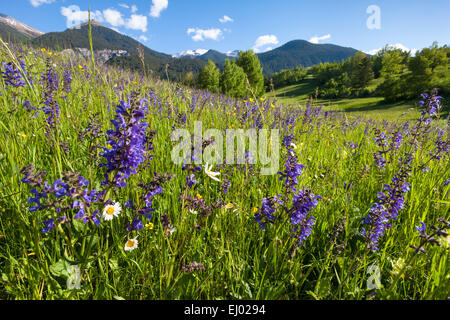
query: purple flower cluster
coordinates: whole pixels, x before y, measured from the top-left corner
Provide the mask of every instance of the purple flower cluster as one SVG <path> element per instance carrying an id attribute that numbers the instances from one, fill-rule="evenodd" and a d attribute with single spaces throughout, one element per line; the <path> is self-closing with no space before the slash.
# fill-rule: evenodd
<path id="1" fill-rule="evenodd" d="M 411 170 L 410 164 L 412 160 L 411 154 L 405 160 L 398 174 L 394 175 L 391 185 L 384 185 L 384 192 L 380 192 L 378 195 L 378 202 L 373 204 L 367 216 L 363 220 L 362 224 L 367 226 L 362 229 L 362 234 L 366 239 L 368 247 L 373 250 L 378 250 L 379 240 L 385 233 L 387 229 L 391 228 L 391 220 L 397 220 L 399 211 L 403 209 L 405 205 L 404 198 L 405 194 L 410 190 L 410 184 L 406 182 L 406 180 Z"/>
<path id="2" fill-rule="evenodd" d="M 446 154 L 450 151 L 450 141 L 449 139 L 445 139 L 444 134 L 445 136 L 445 131 L 440 128 L 438 128 L 438 132 L 436 140 L 434 141 L 435 149 L 434 147 L 434 152 L 432 151 L 429 152 L 431 159 L 434 159 L 439 160 Z"/>
<path id="3" fill-rule="evenodd" d="M 294 195 L 293 200 L 293 204 L 292 208 L 288 211 L 290 216 L 291 222 L 293 226 L 293 231 L 294 235 L 298 240 L 298 246 L 302 245 L 304 241 L 308 238 L 312 231 L 312 227 L 314 226 L 315 220 L 315 216 L 308 216 L 309 212 L 318 205 L 318 200 L 323 198 L 321 196 L 317 196 L 313 194 L 311 190 L 307 190 L 306 191 L 304 187 L 303 190 L 299 190 L 297 194 Z"/>
<path id="4" fill-rule="evenodd" d="M 100 219 L 98 218 L 99 210 L 94 211 L 92 215 L 89 215 L 89 209 L 92 204 L 103 201 L 104 191 L 88 190 L 89 181 L 77 173 L 67 172 L 63 172 L 63 178 L 55 180 L 51 185 L 46 181 L 41 178 L 46 175 L 46 172 L 35 172 L 33 165 L 29 165 L 21 169 L 21 173 L 25 176 L 20 181 L 27 184 L 34 188 L 29 192 L 33 195 L 27 199 L 27 202 L 34 205 L 29 208 L 29 212 L 39 211 L 53 208 L 58 214 L 65 211 L 76 212 L 73 219 L 83 219 L 85 224 L 92 220 L 96 225 L 100 225 Z M 55 220 L 52 218 L 42 222 L 46 225 L 43 230 L 45 234 L 55 227 Z M 64 223 L 70 221 L 65 215 L 58 218 L 58 223 Z"/>
<path id="5" fill-rule="evenodd" d="M 3 78 L 7 87 L 11 86 L 11 87 L 15 88 L 19 87 L 23 87 L 25 86 L 25 82 L 21 75 L 19 70 L 15 67 L 13 63 L 9 62 L 10 63 L 3 62 L 2 65 L 4 71 L 1 72 Z M 23 60 L 19 60 L 22 70 L 25 70 L 26 66 Z"/>
<path id="6" fill-rule="evenodd" d="M 426 124 L 430 122 L 431 121 L 431 117 L 436 116 L 438 115 L 441 109 L 441 104 L 440 100 L 443 98 L 440 96 L 438 96 L 438 92 L 435 88 L 431 93 L 431 94 L 426 93 L 422 94 L 422 100 L 419 102 L 421 107 L 424 108 L 421 112 L 422 117 L 421 117 L 420 121 L 424 121 Z"/>
<path id="7" fill-rule="evenodd" d="M 64 90 L 66 93 L 70 93 L 72 91 L 71 86 L 72 80 L 71 71 L 69 69 L 65 69 L 67 70 L 64 70 L 64 80 L 63 84 Z"/>
<path id="8" fill-rule="evenodd" d="M 45 106 L 41 109 L 47 117 L 46 122 L 47 120 L 47 136 L 49 136 L 51 131 L 56 128 L 57 123 L 59 119 L 60 111 L 59 105 L 54 96 L 55 92 L 59 89 L 59 80 L 58 76 L 52 66 L 48 58 L 46 72 L 42 74 L 41 81 L 44 83 L 45 87 L 42 93 L 43 98 L 42 102 Z"/>
<path id="9" fill-rule="evenodd" d="M 271 198 L 264 198 L 262 201 L 262 206 L 255 215 L 255 219 L 264 230 L 267 222 L 274 223 L 275 219 L 275 213 L 278 204 L 288 203 L 289 195 L 292 195 L 292 206 L 283 208 L 289 217 L 292 228 L 292 237 L 297 239 L 295 246 L 301 246 L 310 235 L 315 222 L 315 217 L 309 215 L 310 211 L 318 205 L 318 200 L 323 198 L 315 195 L 311 190 L 302 189 L 297 191 L 298 179 L 302 172 L 304 165 L 298 163 L 298 159 L 294 151 L 294 147 L 293 142 L 295 137 L 292 133 L 287 132 L 283 139 L 283 145 L 287 151 L 287 157 L 285 165 L 285 171 L 279 172 L 281 181 L 284 181 L 285 195 L 284 201 L 279 199 L 281 195 Z M 311 111 L 304 117 L 309 118 Z"/>
<path id="10" fill-rule="evenodd" d="M 220 192 L 222 195 L 226 195 L 228 192 L 229 188 L 231 184 L 231 181 L 227 179 L 225 179 L 224 178 L 223 183 L 220 187 Z"/>
<path id="11" fill-rule="evenodd" d="M 426 226 L 424 222 L 420 222 L 421 225 L 420 226 L 416 226 L 416 228 L 422 236 L 425 236 L 426 234 Z"/>
<path id="12" fill-rule="evenodd" d="M 263 198 L 262 201 L 262 205 L 260 209 L 255 214 L 255 219 L 260 225 L 261 229 L 265 230 L 266 224 L 269 223 L 273 223 L 275 220 L 275 216 L 274 214 L 278 205 L 282 205 L 283 201 L 280 199 L 281 195 L 279 195 L 274 197 L 268 198 Z"/>
<path id="13" fill-rule="evenodd" d="M 381 148 L 381 150 L 375 153 L 374 156 L 375 161 L 376 165 L 377 166 L 381 168 L 385 168 L 387 162 L 385 158 L 385 156 L 389 151 L 388 147 L 389 145 L 389 139 L 392 137 L 386 135 L 378 129 L 375 129 L 375 136 L 374 140 L 379 148 Z"/>
<path id="14" fill-rule="evenodd" d="M 391 141 L 389 150 L 391 151 L 397 152 L 402 144 L 404 137 L 402 131 L 398 130 L 391 135 Z"/>
<path id="15" fill-rule="evenodd" d="M 292 142 L 294 138 L 294 134 L 287 134 L 283 139 L 283 144 L 287 151 L 287 160 L 285 164 L 285 170 L 277 173 L 280 174 L 280 180 L 284 180 L 284 185 L 287 192 L 296 192 L 296 187 L 298 184 L 298 177 L 302 174 L 302 170 L 306 167 L 298 162 L 298 158 L 293 151 Z"/>
<path id="16" fill-rule="evenodd" d="M 113 148 L 101 147 L 105 151 L 99 155 L 105 158 L 107 162 L 100 165 L 100 167 L 106 167 L 105 180 L 103 184 L 113 183 L 116 187 L 123 187 L 127 186 L 126 179 L 131 175 L 137 173 L 137 168 L 152 157 L 147 153 L 153 149 L 151 136 L 147 135 L 148 124 L 145 120 L 145 103 L 147 100 L 143 99 L 138 103 L 133 103 L 121 101 L 116 110 L 117 114 L 114 120 L 110 120 L 114 126 L 114 130 L 108 130 L 107 133 L 108 138 L 107 143 Z M 114 172 L 113 182 L 109 182 L 109 175 Z"/>
<path id="17" fill-rule="evenodd" d="M 197 182 L 195 174 L 191 174 L 191 175 L 187 177 L 186 181 L 187 185 L 188 188 L 192 188 Z"/>

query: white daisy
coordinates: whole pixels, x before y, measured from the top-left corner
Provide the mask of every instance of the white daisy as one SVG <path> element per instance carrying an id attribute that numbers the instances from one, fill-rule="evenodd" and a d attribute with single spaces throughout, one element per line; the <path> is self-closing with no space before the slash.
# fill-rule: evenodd
<path id="1" fill-rule="evenodd" d="M 212 164 L 210 167 L 207 162 L 205 168 L 205 173 L 212 179 L 217 181 L 220 182 L 220 181 L 216 176 L 220 175 L 220 172 L 215 172 L 211 171 L 212 167 Z"/>
<path id="2" fill-rule="evenodd" d="M 173 225 L 169 225 L 168 228 L 168 230 L 171 236 L 177 229 L 174 227 L 173 226 Z"/>
<path id="3" fill-rule="evenodd" d="M 116 202 L 111 205 L 108 205 L 104 208 L 103 213 L 103 218 L 108 221 L 112 220 L 113 218 L 118 216 L 121 211 L 121 207 L 120 203 Z"/>
<path id="4" fill-rule="evenodd" d="M 138 241 L 136 236 L 134 239 L 129 239 L 126 243 L 124 249 L 126 251 L 131 251 L 137 248 L 138 246 Z"/>

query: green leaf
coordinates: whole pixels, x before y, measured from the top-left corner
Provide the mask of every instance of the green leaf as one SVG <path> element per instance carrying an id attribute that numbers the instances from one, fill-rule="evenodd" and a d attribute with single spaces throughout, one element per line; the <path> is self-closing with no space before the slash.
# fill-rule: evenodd
<path id="1" fill-rule="evenodd" d="M 111 258 L 108 263 L 110 268 L 111 268 L 112 271 L 114 271 L 118 269 L 119 269 L 119 267 L 118 260 L 115 258 Z"/>
<path id="2" fill-rule="evenodd" d="M 68 270 L 68 269 L 71 265 L 70 263 L 65 260 L 61 259 L 59 261 L 54 264 L 50 266 L 50 270 L 51 274 L 57 277 L 69 277 Z"/>
<path id="3" fill-rule="evenodd" d="M 84 230 L 85 225 L 84 224 L 82 221 L 83 220 L 73 220 L 73 223 L 72 223 L 76 231 L 82 233 Z"/>

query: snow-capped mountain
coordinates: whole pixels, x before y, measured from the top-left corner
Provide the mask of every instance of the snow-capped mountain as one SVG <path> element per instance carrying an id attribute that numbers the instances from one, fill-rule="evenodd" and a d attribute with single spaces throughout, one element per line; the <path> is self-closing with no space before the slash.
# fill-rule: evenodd
<path id="1" fill-rule="evenodd" d="M 10 26 L 11 27 L 20 33 L 29 36 L 33 38 L 43 35 L 44 33 L 29 26 L 7 15 L 3 14 L 0 13 L 0 22 Z"/>
<path id="2" fill-rule="evenodd" d="M 213 50 L 197 49 L 195 50 L 188 50 L 177 53 L 172 55 L 172 57 L 177 58 L 199 58 L 203 56 L 207 53 L 211 53 L 218 54 L 220 52 Z M 235 50 L 233 51 L 229 51 L 225 53 L 220 53 L 221 55 L 232 58 L 237 58 L 239 54 L 240 50 Z"/>
<path id="3" fill-rule="evenodd" d="M 233 50 L 235 51 L 230 51 L 226 52 L 226 54 L 228 57 L 237 58 L 239 55 L 240 50 Z"/>
<path id="4" fill-rule="evenodd" d="M 193 50 L 188 50 L 177 53 L 173 55 L 172 56 L 172 57 L 177 58 L 185 57 L 192 58 L 198 57 L 203 55 L 208 52 L 208 50 L 202 49 L 197 49 Z"/>

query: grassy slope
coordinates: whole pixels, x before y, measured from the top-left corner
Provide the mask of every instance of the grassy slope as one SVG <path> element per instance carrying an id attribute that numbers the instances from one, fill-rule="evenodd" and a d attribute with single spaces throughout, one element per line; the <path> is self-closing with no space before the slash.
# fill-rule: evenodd
<path id="1" fill-rule="evenodd" d="M 398 120 L 396 119 L 408 120 L 415 119 L 419 114 L 415 101 L 404 101 L 393 103 L 385 103 L 383 97 L 367 97 L 365 98 L 326 99 L 321 99 L 313 100 L 314 105 L 322 105 L 328 110 L 338 110 L 347 112 L 357 116 L 362 115 L 372 118 L 377 119 Z M 317 81 L 313 78 L 308 78 L 301 83 L 281 88 L 267 94 L 268 98 L 275 98 L 281 103 L 289 105 L 294 105 L 298 104 L 305 105 L 309 102 L 310 96 L 314 96 L 315 89 L 317 88 Z M 370 87 L 376 87 L 378 79 L 371 82 Z"/>
<path id="2" fill-rule="evenodd" d="M 357 116 L 364 116 L 375 119 L 398 120 L 408 120 L 417 119 L 420 114 L 416 100 L 411 100 L 395 102 L 385 102 L 383 97 L 377 95 L 376 97 L 354 98 L 332 99 L 318 99 L 313 101 L 313 105 L 322 105 L 328 110 L 337 110 L 347 112 Z M 276 98 L 279 102 L 289 105 L 305 105 L 310 101 L 310 96 L 314 97 L 316 88 L 318 87 L 318 82 L 312 75 L 308 75 L 307 78 L 300 83 L 280 88 L 267 94 L 267 98 Z M 443 109 L 442 118 L 449 116 L 449 103 L 450 99 L 448 90 L 450 82 L 450 67 L 446 69 L 440 68 L 436 69 L 434 79 L 434 86 L 440 88 L 439 93 L 444 97 L 443 101 Z M 372 92 L 383 82 L 383 78 L 378 78 L 371 81 L 367 88 Z"/>

